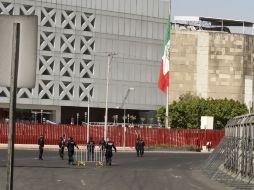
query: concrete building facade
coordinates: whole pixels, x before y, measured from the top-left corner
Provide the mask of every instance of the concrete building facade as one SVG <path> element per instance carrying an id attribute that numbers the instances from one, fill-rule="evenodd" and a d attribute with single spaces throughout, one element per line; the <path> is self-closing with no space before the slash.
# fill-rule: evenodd
<path id="1" fill-rule="evenodd" d="M 109 77 L 109 92 L 108 107 L 113 110 L 120 106 L 128 89 L 135 88 L 126 101 L 124 108 L 139 111 L 153 111 L 166 102 L 164 94 L 159 91 L 157 84 L 161 54 L 161 48 L 166 20 L 168 16 L 168 2 L 157 0 L 0 0 L 0 14 L 11 15 L 37 15 L 39 20 L 38 25 L 38 39 L 37 62 L 36 85 L 34 89 L 18 88 L 17 107 L 27 113 L 25 119 L 33 112 L 36 121 L 39 114 L 46 111 L 42 116 L 55 122 L 69 122 L 72 115 L 83 118 L 89 104 L 91 108 L 98 108 L 98 114 L 95 109 L 93 115 L 100 115 L 100 120 L 103 120 L 103 108 L 105 108 L 105 102 L 107 71 L 107 53 L 112 52 L 118 53 L 113 57 Z M 0 114 L 8 109 L 9 95 L 9 89 L 5 87 L 0 87 Z"/>
<path id="2" fill-rule="evenodd" d="M 189 93 L 205 98 L 227 98 L 237 100 L 245 104 L 251 109 L 253 102 L 254 52 L 254 36 L 252 35 L 210 31 L 172 31 L 172 48 L 171 57 L 172 61 L 171 68 L 171 80 L 170 101 L 177 100 L 182 94 Z"/>

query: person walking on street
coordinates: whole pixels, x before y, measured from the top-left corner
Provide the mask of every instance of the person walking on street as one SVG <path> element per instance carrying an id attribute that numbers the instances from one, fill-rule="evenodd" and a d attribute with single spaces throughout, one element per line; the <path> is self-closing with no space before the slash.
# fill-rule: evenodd
<path id="1" fill-rule="evenodd" d="M 43 160 L 42 155 L 43 157 L 43 151 L 45 143 L 45 140 L 43 135 L 41 134 L 38 140 L 39 150 L 39 160 Z"/>
<path id="2" fill-rule="evenodd" d="M 74 137 L 70 137 L 67 144 L 68 154 L 69 159 L 68 160 L 68 164 L 70 164 L 74 165 L 74 161 L 73 157 L 74 153 L 74 148 L 77 147 L 75 148 L 79 149 L 78 145 L 76 143 L 73 138 Z"/>
<path id="3" fill-rule="evenodd" d="M 112 141 L 107 138 L 106 146 L 105 147 L 106 151 L 105 155 L 106 159 L 106 165 L 107 165 L 111 166 L 113 153 L 112 151 L 113 151 L 112 149 L 116 150 L 114 151 L 117 152 L 116 148 L 113 141 Z"/>
<path id="4" fill-rule="evenodd" d="M 137 155 L 138 158 L 139 156 L 139 136 L 136 140 L 135 147 Z"/>
<path id="5" fill-rule="evenodd" d="M 136 143 L 135 148 L 137 153 L 137 157 L 141 156 L 142 157 L 144 153 L 144 148 L 145 144 L 143 139 L 139 137 L 138 137 L 136 141 Z"/>
<path id="6" fill-rule="evenodd" d="M 140 149 L 139 147 L 140 152 L 140 156 L 143 157 L 144 153 L 144 149 L 145 143 L 143 139 L 141 138 L 140 137 L 139 143 Z"/>
<path id="7" fill-rule="evenodd" d="M 64 160 L 64 149 L 66 145 L 65 139 L 64 136 L 62 137 L 60 137 L 59 144 L 59 154 L 62 160 L 63 158 Z"/>

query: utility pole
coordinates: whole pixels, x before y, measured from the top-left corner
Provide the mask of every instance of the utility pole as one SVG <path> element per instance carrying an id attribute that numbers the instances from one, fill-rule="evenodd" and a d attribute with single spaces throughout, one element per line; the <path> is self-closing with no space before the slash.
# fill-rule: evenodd
<path id="1" fill-rule="evenodd" d="M 129 88 L 128 89 L 121 105 L 121 106 L 119 107 L 124 109 L 124 117 L 123 115 L 124 123 L 124 127 L 123 125 L 124 129 L 123 144 L 123 147 L 127 146 L 126 145 L 126 109 L 124 107 L 126 101 L 129 95 L 130 91 L 133 91 L 134 89 L 135 88 L 131 87 Z"/>
<path id="2" fill-rule="evenodd" d="M 7 172 L 7 179 L 6 190 L 13 190 L 13 176 L 14 156 L 14 148 L 15 130 L 16 110 L 16 104 L 17 84 L 18 67 L 19 59 L 19 53 L 20 33 L 20 23 L 14 23 L 13 25 L 13 29 L 12 50 L 11 71 L 10 97 L 9 120 L 9 124 L 8 143 L 8 151 Z"/>
<path id="3" fill-rule="evenodd" d="M 112 52 L 108 54 L 107 72 L 107 76 L 106 91 L 105 109 L 105 113 L 104 120 L 105 118 L 104 129 L 104 137 L 106 140 L 107 136 L 107 129 L 108 113 L 108 96 L 109 80 L 110 68 L 112 60 L 114 55 L 115 55 L 117 54 Z"/>

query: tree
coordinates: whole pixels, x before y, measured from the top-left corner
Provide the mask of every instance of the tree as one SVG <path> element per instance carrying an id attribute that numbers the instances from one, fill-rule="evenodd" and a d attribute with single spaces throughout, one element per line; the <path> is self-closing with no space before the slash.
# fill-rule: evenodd
<path id="1" fill-rule="evenodd" d="M 152 117 L 150 118 L 149 119 L 149 123 L 152 124 L 154 123 L 154 118 Z"/>
<path id="2" fill-rule="evenodd" d="M 227 121 L 238 115 L 240 115 L 248 113 L 248 109 L 247 109 L 246 105 L 234 100 L 230 99 L 214 99 L 210 98 L 206 99 L 197 97 L 198 96 L 193 96 L 189 94 L 185 94 L 180 97 L 178 101 L 174 101 L 169 107 L 169 122 L 171 127 L 176 128 L 200 128 L 201 123 L 200 122 L 201 116 L 214 116 L 214 125 L 215 129 L 222 129 L 226 126 Z M 165 118 L 165 107 L 161 106 L 157 111 L 157 117 Z"/>
<path id="3" fill-rule="evenodd" d="M 132 115 L 131 114 L 130 119 L 132 123 L 133 124 L 136 119 L 136 116 Z"/>
<path id="4" fill-rule="evenodd" d="M 140 118 L 142 125 L 146 119 L 143 117 Z"/>

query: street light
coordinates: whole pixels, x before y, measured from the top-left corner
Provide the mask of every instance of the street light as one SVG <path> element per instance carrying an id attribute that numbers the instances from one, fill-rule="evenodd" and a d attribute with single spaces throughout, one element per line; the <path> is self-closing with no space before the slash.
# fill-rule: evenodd
<path id="1" fill-rule="evenodd" d="M 105 118 L 104 129 L 104 138 L 107 138 L 107 128 L 108 112 L 108 92 L 109 80 L 110 66 L 114 55 L 116 55 L 116 53 L 112 52 L 108 54 L 107 72 L 107 77 L 106 92 L 106 98 L 105 103 L 106 101 L 105 105 L 106 103 L 105 108 L 105 113 L 104 120 Z"/>
<path id="2" fill-rule="evenodd" d="M 79 113 L 77 113 L 77 125 L 79 125 Z"/>
<path id="3" fill-rule="evenodd" d="M 126 126 L 125 120 L 126 122 L 126 108 L 125 110 L 124 105 L 129 95 L 130 91 L 133 91 L 134 89 L 135 88 L 132 87 L 128 88 L 128 89 L 121 105 L 120 108 L 124 108 L 124 117 L 123 115 L 124 121 L 124 139 L 123 143 L 124 141 L 123 145 L 125 148 L 126 136 L 126 128 L 125 124 Z"/>
<path id="4" fill-rule="evenodd" d="M 88 113 L 87 117 L 88 115 L 87 122 L 87 142 L 88 144 L 90 133 L 89 135 L 90 131 L 89 127 L 90 129 L 90 123 L 89 125 L 90 121 L 90 96 L 88 96 L 88 109 L 87 107 L 88 111 L 87 115 Z"/>

